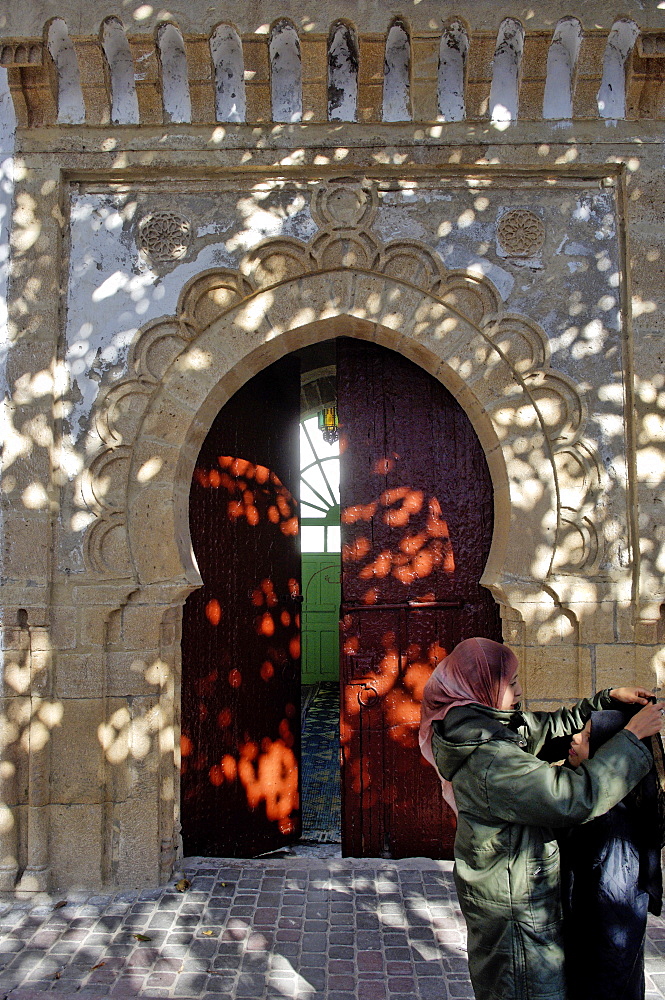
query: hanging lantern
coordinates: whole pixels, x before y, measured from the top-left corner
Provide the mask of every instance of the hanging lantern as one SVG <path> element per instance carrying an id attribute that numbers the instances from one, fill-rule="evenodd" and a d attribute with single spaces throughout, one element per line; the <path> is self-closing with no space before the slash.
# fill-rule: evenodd
<path id="1" fill-rule="evenodd" d="M 318 425 L 319 429 L 322 433 L 323 438 L 328 444 L 332 444 L 337 441 L 339 436 L 337 411 L 335 406 L 327 406 L 318 412 Z"/>

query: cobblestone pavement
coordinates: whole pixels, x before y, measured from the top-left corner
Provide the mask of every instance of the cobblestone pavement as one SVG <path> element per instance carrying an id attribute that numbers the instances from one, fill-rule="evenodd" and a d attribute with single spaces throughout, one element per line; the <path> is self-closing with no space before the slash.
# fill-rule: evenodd
<path id="1" fill-rule="evenodd" d="M 295 998 L 310 1000 L 457 1000 L 473 997 L 466 966 L 464 930 L 454 891 L 450 864 L 416 859 L 402 862 L 288 857 L 277 860 L 245 861 L 190 859 L 182 867 L 192 886 L 178 893 L 173 882 L 157 890 L 97 895 L 74 893 L 23 901 L 5 896 L 0 901 L 0 1000 L 35 1000 L 46 993 L 64 998 L 205 998 L 209 1000 L 253 1000 Z M 665 920 L 650 918 L 647 996 L 656 1000 L 665 995 Z"/>

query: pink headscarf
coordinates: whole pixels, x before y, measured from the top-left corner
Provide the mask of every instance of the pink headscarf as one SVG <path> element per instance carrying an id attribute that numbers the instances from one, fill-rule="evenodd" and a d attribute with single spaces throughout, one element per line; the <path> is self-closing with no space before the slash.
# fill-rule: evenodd
<path id="1" fill-rule="evenodd" d="M 421 753 L 432 765 L 436 767 L 432 750 L 432 722 L 444 719 L 451 708 L 475 703 L 496 708 L 500 706 L 504 692 L 518 668 L 518 661 L 515 655 L 507 646 L 487 638 L 478 637 L 463 640 L 439 663 L 425 686 L 421 708 L 421 720 L 419 736 Z M 451 783 L 441 778 L 444 798 L 457 814 L 457 809 Z"/>

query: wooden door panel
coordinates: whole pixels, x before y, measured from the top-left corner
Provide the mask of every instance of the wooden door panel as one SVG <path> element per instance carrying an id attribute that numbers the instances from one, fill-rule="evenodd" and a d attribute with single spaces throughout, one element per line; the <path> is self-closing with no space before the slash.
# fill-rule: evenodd
<path id="1" fill-rule="evenodd" d="M 418 740 L 421 698 L 424 686 L 434 667 L 461 639 L 461 607 L 429 607 L 402 611 L 403 635 L 399 682 L 386 699 L 386 772 L 390 777 L 391 792 L 387 796 L 390 854 L 394 858 L 413 856 L 415 847 L 424 857 L 452 856 L 456 820 L 453 813 L 442 800 L 438 775 L 421 755 Z M 408 788 L 408 796 L 402 792 Z"/>
<path id="2" fill-rule="evenodd" d="M 384 732 L 380 727 L 365 726 L 353 721 L 359 699 L 365 696 L 366 690 L 362 684 L 349 683 L 343 686 L 342 723 L 341 731 L 342 753 L 342 824 L 343 848 L 346 856 L 387 856 L 384 800 L 385 790 L 383 778 Z"/>
<path id="3" fill-rule="evenodd" d="M 499 612 L 490 594 L 479 583 L 491 544 L 494 496 L 485 458 L 469 419 L 450 393 L 426 372 L 395 353 L 367 342 L 343 338 L 338 343 L 338 410 L 340 423 L 342 560 L 341 680 L 343 767 L 343 849 L 346 854 L 451 857 L 455 820 L 443 801 L 436 772 L 421 761 L 417 739 L 422 688 L 437 662 L 462 639 L 475 634 L 501 639 Z"/>
<path id="4" fill-rule="evenodd" d="M 190 524 L 192 544 L 204 585 L 187 600 L 183 615 L 182 662 L 182 763 L 181 796 L 183 837 L 185 853 L 224 856 L 250 856 L 281 847 L 299 835 L 300 599 L 300 564 L 297 504 L 299 397 L 299 364 L 285 358 L 248 382 L 220 411 L 199 454 L 190 495 Z"/>
<path id="5" fill-rule="evenodd" d="M 441 800 L 439 778 L 421 756 L 417 738 L 422 690 L 436 663 L 460 640 L 461 607 L 398 608 L 389 606 L 354 609 L 344 606 L 342 620 L 342 735 L 345 800 L 345 849 L 352 855 L 403 857 L 417 855 L 434 856 L 451 853 L 455 826 L 454 816 Z M 380 808 L 380 816 L 367 816 Z"/>

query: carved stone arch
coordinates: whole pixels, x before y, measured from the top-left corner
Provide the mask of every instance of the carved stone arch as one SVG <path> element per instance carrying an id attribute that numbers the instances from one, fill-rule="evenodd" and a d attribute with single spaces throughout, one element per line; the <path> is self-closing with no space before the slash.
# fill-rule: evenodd
<path id="1" fill-rule="evenodd" d="M 166 427 L 169 440 L 159 445 L 151 433 L 138 436 L 128 483 L 128 537 L 139 585 L 147 586 L 174 583 L 178 589 L 200 585 L 200 578 L 190 550 L 188 520 L 189 488 L 198 452 L 217 413 L 243 383 L 287 353 L 316 342 L 340 336 L 353 336 L 373 341 L 407 356 L 444 384 L 452 392 L 472 422 L 487 458 L 495 493 L 495 530 L 491 552 L 482 582 L 500 596 L 500 577 L 506 561 L 510 516 L 509 482 L 500 442 L 488 414 L 477 394 L 455 368 L 445 363 L 433 348 L 402 333 L 396 314 L 385 314 L 386 323 L 357 315 L 362 309 L 353 308 L 352 299 L 362 299 L 369 287 L 365 281 L 345 290 L 345 307 L 335 314 L 300 323 L 294 310 L 288 330 L 269 338 L 265 327 L 257 320 L 268 304 L 266 295 L 256 296 L 250 310 L 240 307 L 216 321 L 191 342 L 191 352 L 183 352 L 154 396 L 148 411 L 149 428 Z M 260 328 L 248 354 L 234 358 L 225 353 L 234 333 L 239 341 L 239 331 L 248 319 Z M 152 460 L 160 463 L 160 476 L 147 489 L 138 487 L 139 470 Z M 303 296 L 311 302 L 301 283 L 280 287 L 280 300 L 287 295 L 294 307 Z M 300 310 L 301 321 L 312 317 L 312 306 Z M 349 271 L 333 276 L 353 285 Z M 172 450 L 176 434 L 179 440 L 177 459 Z M 187 378 L 188 369 L 197 373 L 194 379 Z M 422 318 L 413 316 L 420 327 Z"/>
<path id="2" fill-rule="evenodd" d="M 88 510 L 113 531 L 91 524 L 86 549 L 89 570 L 128 578 L 127 550 L 133 576 L 139 586 L 173 589 L 182 596 L 200 582 L 189 544 L 188 501 L 191 477 L 201 443 L 220 408 L 245 381 L 284 354 L 322 339 L 343 335 L 372 339 L 411 358 L 445 384 L 468 413 L 486 453 L 495 490 L 495 536 L 483 581 L 501 602 L 516 609 L 564 576 L 587 575 L 602 557 L 593 527 L 594 498 L 601 489 L 592 445 L 583 438 L 586 415 L 581 396 L 570 379 L 551 368 L 546 334 L 526 316 L 503 313 L 498 292 L 487 279 L 446 270 L 430 249 L 413 240 L 382 244 L 372 236 L 376 270 L 340 263 L 323 270 L 312 248 L 333 233 L 318 232 L 309 247 L 294 239 L 269 239 L 244 257 L 237 271 L 220 269 L 203 272 L 183 287 L 176 314 L 150 323 L 131 345 L 129 374 L 100 398 L 94 420 L 100 446 L 81 483 Z M 113 468 L 112 489 L 93 481 Z M 115 450 L 122 451 L 123 461 L 111 462 Z M 119 545 L 123 522 L 127 547 Z M 533 553 L 530 562 L 524 558 L 525 546 Z"/>

